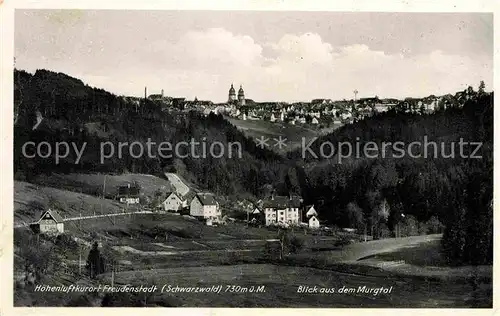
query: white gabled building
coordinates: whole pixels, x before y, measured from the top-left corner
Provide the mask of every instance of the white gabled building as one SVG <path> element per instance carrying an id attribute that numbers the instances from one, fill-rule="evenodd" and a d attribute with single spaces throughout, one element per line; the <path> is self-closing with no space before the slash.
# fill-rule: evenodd
<path id="1" fill-rule="evenodd" d="M 184 201 L 174 192 L 170 192 L 172 193 L 167 193 L 167 195 L 166 199 L 162 202 L 160 206 L 164 211 L 171 212 L 177 212 L 181 210 L 184 206 Z"/>
<path id="2" fill-rule="evenodd" d="M 312 205 L 307 208 L 306 209 L 306 218 L 308 218 L 312 216 L 316 216 L 318 215 L 314 207 L 314 205 Z"/>
<path id="3" fill-rule="evenodd" d="M 197 218 L 201 218 L 210 221 L 220 221 L 222 217 L 220 208 L 218 203 L 215 198 L 215 195 L 211 193 L 199 193 L 195 195 L 190 204 L 190 215 Z"/>
<path id="4" fill-rule="evenodd" d="M 264 201 L 262 208 L 264 209 L 265 218 L 265 222 L 266 226 L 274 224 L 283 225 L 299 225 L 300 221 L 300 209 L 302 201 L 301 197 L 295 196 L 273 196 L 269 199 Z"/>
<path id="5" fill-rule="evenodd" d="M 37 227 L 40 233 L 52 235 L 56 235 L 64 233 L 64 220 L 55 210 L 49 209 L 42 213 L 38 221 L 34 223 Z"/>
<path id="6" fill-rule="evenodd" d="M 311 205 L 306 207 L 304 211 L 305 213 L 304 218 L 300 220 L 310 228 L 319 228 L 320 224 L 319 225 L 318 214 L 316 210 L 315 211 L 314 205 Z"/>
<path id="7" fill-rule="evenodd" d="M 320 226 L 319 220 L 315 217 L 317 216 L 311 216 L 308 221 L 308 227 L 311 229 L 318 229 Z"/>

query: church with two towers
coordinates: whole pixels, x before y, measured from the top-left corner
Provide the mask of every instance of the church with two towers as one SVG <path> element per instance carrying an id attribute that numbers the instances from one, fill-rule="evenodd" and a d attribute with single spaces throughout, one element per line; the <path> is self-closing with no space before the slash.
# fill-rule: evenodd
<path id="1" fill-rule="evenodd" d="M 241 85 L 238 91 L 238 93 L 236 96 L 236 92 L 233 86 L 233 84 L 231 84 L 231 86 L 229 90 L 228 101 L 229 104 L 231 104 L 239 106 L 244 106 L 245 104 L 245 98 L 244 91 Z"/>

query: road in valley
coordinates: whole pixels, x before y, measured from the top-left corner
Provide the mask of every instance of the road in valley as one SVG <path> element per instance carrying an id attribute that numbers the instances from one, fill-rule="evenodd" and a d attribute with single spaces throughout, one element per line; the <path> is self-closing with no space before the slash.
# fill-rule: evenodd
<path id="1" fill-rule="evenodd" d="M 181 195 L 181 196 L 185 196 L 189 191 L 190 190 L 188 186 L 183 182 L 177 174 L 173 173 L 165 173 L 165 175 L 174 188 L 176 189 L 177 193 Z"/>

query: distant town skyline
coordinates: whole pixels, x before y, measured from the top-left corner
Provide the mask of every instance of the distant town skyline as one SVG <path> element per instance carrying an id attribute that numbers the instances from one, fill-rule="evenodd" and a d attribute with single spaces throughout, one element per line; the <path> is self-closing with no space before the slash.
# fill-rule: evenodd
<path id="1" fill-rule="evenodd" d="M 488 91 L 493 88 L 493 16 L 486 13 L 382 13 L 214 11 L 130 11 L 68 10 L 15 10 L 15 48 L 16 68 L 32 72 L 40 68 L 64 73 L 80 79 L 89 85 L 102 88 L 116 94 L 142 97 L 146 86 L 149 94 L 159 94 L 163 88 L 165 96 L 226 102 L 230 85 L 243 86 L 246 98 L 259 102 L 268 101 L 294 102 L 322 98 L 337 100 L 354 98 L 354 90 L 358 91 L 357 98 L 378 96 L 384 98 L 423 97 L 432 94 L 439 95 L 463 90 L 470 85 L 476 89 L 481 80 L 485 81 Z"/>

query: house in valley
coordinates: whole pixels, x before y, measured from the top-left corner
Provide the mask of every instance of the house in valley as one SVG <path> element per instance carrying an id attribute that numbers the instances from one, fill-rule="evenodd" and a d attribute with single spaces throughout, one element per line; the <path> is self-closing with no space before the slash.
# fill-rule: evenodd
<path id="1" fill-rule="evenodd" d="M 305 207 L 302 213 L 303 215 L 301 218 L 301 222 L 304 222 L 310 228 L 319 228 L 319 225 L 318 214 L 314 207 L 314 205 L 310 205 Z"/>
<path id="2" fill-rule="evenodd" d="M 314 207 L 314 205 L 307 205 L 303 210 L 303 216 L 301 217 L 301 221 L 303 222 L 307 222 L 310 217 L 314 216 L 318 216 L 318 215 Z"/>
<path id="3" fill-rule="evenodd" d="M 64 233 L 64 220 L 55 210 L 49 209 L 42 213 L 38 221 L 33 224 L 33 228 L 37 231 L 43 234 L 56 235 Z"/>
<path id="4" fill-rule="evenodd" d="M 302 203 L 302 199 L 297 196 L 276 196 L 272 195 L 269 199 L 263 201 L 262 209 L 264 210 L 264 217 L 266 226 L 275 224 L 288 226 L 291 225 L 299 225 L 300 221 L 300 210 Z"/>
<path id="5" fill-rule="evenodd" d="M 252 221 L 260 223 L 263 223 L 264 221 L 264 212 L 261 208 L 261 207 L 256 205 L 253 209 L 254 210 L 249 213 L 249 220 Z"/>
<path id="6" fill-rule="evenodd" d="M 160 206 L 164 211 L 169 212 L 179 212 L 182 208 L 183 210 L 184 204 L 185 202 L 174 192 L 169 192 L 171 193 L 167 193 L 166 198 L 160 205 Z"/>
<path id="7" fill-rule="evenodd" d="M 214 194 L 210 193 L 197 193 L 193 198 L 190 204 L 190 215 L 196 218 L 206 220 L 208 225 L 215 221 L 216 222 L 220 221 L 222 217 L 221 210 L 217 201 Z"/>
<path id="8" fill-rule="evenodd" d="M 320 225 L 319 221 L 316 216 L 311 216 L 308 221 L 308 227 L 311 229 L 317 229 L 321 226 Z"/>
<path id="9" fill-rule="evenodd" d="M 121 203 L 132 204 L 138 204 L 140 201 L 140 189 L 137 185 L 133 185 L 129 184 L 120 186 L 118 189 L 118 193 L 117 198 Z"/>

